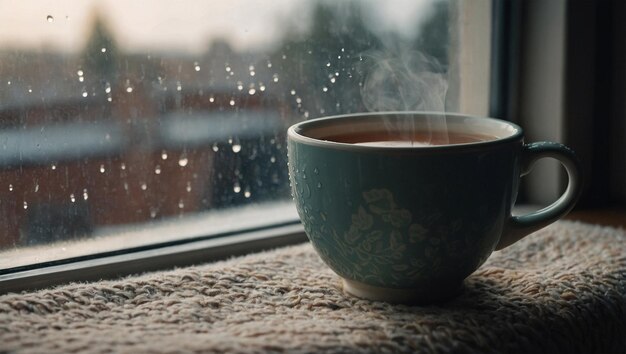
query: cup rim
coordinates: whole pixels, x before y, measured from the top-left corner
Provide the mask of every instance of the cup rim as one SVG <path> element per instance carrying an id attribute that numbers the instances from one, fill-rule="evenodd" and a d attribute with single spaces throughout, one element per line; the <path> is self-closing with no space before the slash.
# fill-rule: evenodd
<path id="1" fill-rule="evenodd" d="M 514 123 L 494 118 L 463 114 L 459 113 L 453 113 L 429 111 L 384 111 L 382 112 L 371 112 L 353 113 L 329 116 L 312 119 L 293 124 L 287 131 L 288 140 L 304 144 L 309 145 L 340 150 L 378 152 L 436 152 L 457 151 L 506 145 L 513 142 L 523 141 L 523 131 L 521 127 Z M 353 119 L 380 116 L 386 115 L 409 115 L 432 116 L 443 116 L 454 119 L 467 119 L 474 120 L 479 119 L 484 123 L 504 125 L 512 130 L 512 134 L 507 136 L 485 141 L 442 145 L 416 146 L 381 146 L 361 145 L 325 140 L 307 136 L 299 132 L 308 126 L 317 125 L 324 122 L 342 119 Z"/>

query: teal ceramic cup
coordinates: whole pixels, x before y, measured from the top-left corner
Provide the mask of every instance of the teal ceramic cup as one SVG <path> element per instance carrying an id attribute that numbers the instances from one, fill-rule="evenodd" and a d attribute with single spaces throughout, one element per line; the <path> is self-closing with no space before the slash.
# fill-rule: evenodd
<path id="1" fill-rule="evenodd" d="M 306 233 L 316 251 L 325 263 L 340 276 L 346 293 L 362 298 L 399 303 L 429 303 L 443 301 L 456 295 L 462 287 L 463 281 L 483 263 L 493 251 L 507 247 L 527 235 L 559 219 L 571 210 L 581 192 L 581 170 L 573 151 L 561 144 L 550 142 L 525 144 L 522 129 L 515 124 L 494 119 L 452 114 L 416 112 L 383 112 L 346 115 L 310 120 L 296 124 L 288 129 L 288 159 L 292 193 Z M 542 158 L 554 158 L 562 163 L 569 178 L 567 189 L 559 199 L 544 209 L 522 216 L 512 216 L 511 211 L 516 199 L 521 176 L 529 172 L 535 161 Z M 409 136 L 409 144 L 355 144 L 336 138 L 344 136 L 365 140 L 382 131 L 396 137 Z M 442 143 L 434 140 L 446 134 L 450 136 L 481 136 L 478 141 Z M 437 145 L 414 144 L 415 132 L 420 132 L 421 137 L 430 136 Z"/>

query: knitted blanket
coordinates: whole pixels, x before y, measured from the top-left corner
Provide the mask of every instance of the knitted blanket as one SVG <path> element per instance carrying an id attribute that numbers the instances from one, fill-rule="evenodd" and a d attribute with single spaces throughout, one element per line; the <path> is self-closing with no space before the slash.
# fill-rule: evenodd
<path id="1" fill-rule="evenodd" d="M 556 352 L 626 352 L 626 231 L 612 228 L 562 221 L 532 235 L 511 247 L 496 253 L 477 271 L 466 280 L 463 294 L 451 301 L 439 306 L 413 307 L 361 300 L 342 294 L 339 278 L 324 265 L 308 243 L 211 264 L 134 276 L 118 280 L 71 284 L 41 291 L 0 296 L 0 352 L 72 353 L 77 352 L 104 353 L 113 352 L 132 353 L 281 352 L 385 353 L 414 352 Z"/>

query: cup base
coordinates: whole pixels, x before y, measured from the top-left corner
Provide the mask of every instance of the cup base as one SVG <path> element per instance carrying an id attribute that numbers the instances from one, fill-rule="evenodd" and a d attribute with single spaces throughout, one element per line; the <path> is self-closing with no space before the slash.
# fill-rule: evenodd
<path id="1" fill-rule="evenodd" d="M 463 288 L 463 282 L 453 286 L 447 286 L 437 290 L 430 288 L 426 289 L 403 289 L 380 287 L 370 285 L 355 281 L 342 278 L 343 290 L 346 294 L 360 298 L 375 301 L 380 301 L 397 304 L 425 305 L 445 302 L 459 295 Z"/>

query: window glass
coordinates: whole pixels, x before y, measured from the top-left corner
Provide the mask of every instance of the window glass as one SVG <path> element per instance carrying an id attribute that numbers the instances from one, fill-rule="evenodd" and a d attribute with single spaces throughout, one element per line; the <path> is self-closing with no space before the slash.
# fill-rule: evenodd
<path id="1" fill-rule="evenodd" d="M 439 0 L 341 1 L 280 0 L 90 1 L 62 0 L 44 3 L 33 0 L 0 1 L 0 265 L 0 269 L 88 253 L 107 251 L 163 240 L 157 233 L 167 232 L 167 237 L 182 237 L 173 226 L 136 240 L 132 230 L 149 230 L 159 225 L 178 225 L 212 219 L 214 225 L 250 223 L 242 216 L 249 215 L 263 222 L 276 222 L 279 216 L 295 217 L 290 204 L 285 138 L 286 127 L 298 121 L 328 115 L 371 110 L 456 110 L 456 104 L 448 78 L 455 60 L 455 33 L 459 31 L 453 18 L 458 3 Z M 79 244 L 78 254 L 64 252 Z M 91 240 L 95 246 L 83 248 Z"/>

